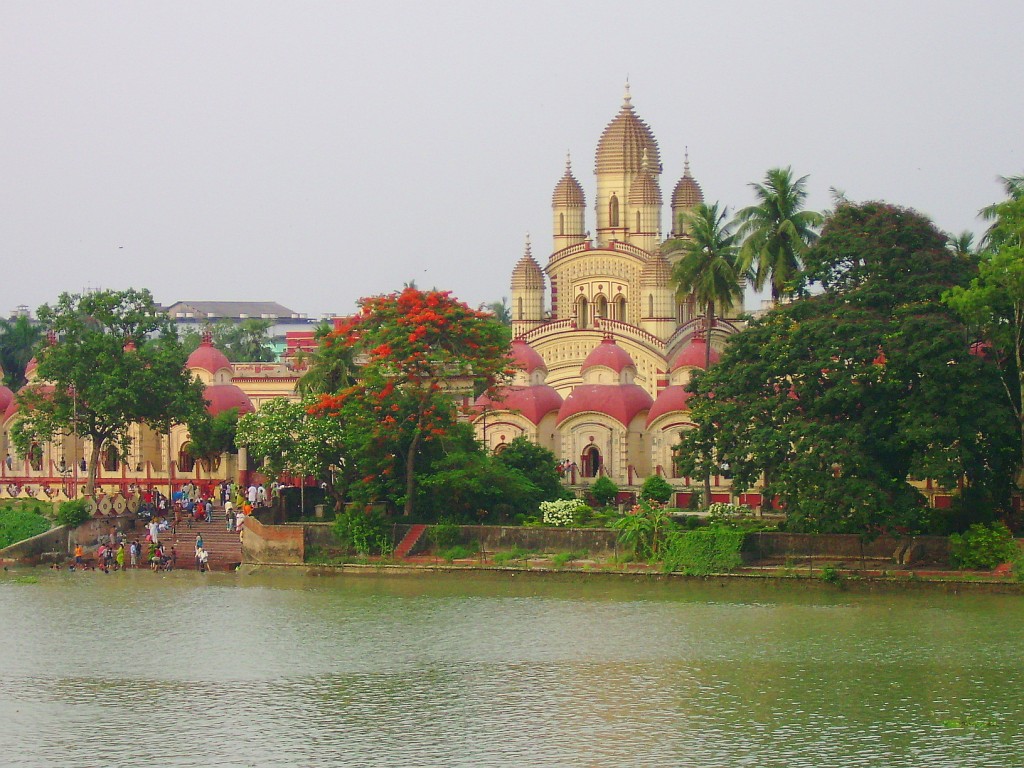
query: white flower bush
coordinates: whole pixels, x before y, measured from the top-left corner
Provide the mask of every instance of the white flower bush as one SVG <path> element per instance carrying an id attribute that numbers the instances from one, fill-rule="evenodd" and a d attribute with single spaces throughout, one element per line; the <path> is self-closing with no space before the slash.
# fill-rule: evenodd
<path id="1" fill-rule="evenodd" d="M 587 509 L 586 505 L 576 499 L 561 500 L 541 502 L 540 507 L 544 524 L 562 527 L 572 526 L 578 519 L 579 515 Z"/>
<path id="2" fill-rule="evenodd" d="M 752 510 L 747 507 L 738 505 L 720 502 L 715 502 L 710 504 L 707 510 L 708 514 L 713 517 L 733 517 L 744 516 L 750 514 Z"/>

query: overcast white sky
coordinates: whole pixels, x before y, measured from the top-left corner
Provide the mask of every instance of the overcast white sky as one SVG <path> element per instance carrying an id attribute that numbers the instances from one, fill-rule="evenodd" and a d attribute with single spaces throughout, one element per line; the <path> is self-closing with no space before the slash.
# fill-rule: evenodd
<path id="1" fill-rule="evenodd" d="M 748 184 L 779 164 L 810 175 L 811 207 L 829 206 L 829 187 L 842 188 L 851 199 L 882 199 L 917 208 L 947 231 L 982 230 L 975 213 L 1002 195 L 997 176 L 1024 172 L 1023 3 L 1018 0 L 955 2 L 513 2 L 121 2 L 0 0 L 0 313 L 53 301 L 60 292 L 97 288 L 149 287 L 158 300 L 275 300 L 304 313 L 350 312 L 359 296 L 395 290 L 406 281 L 449 290 L 472 305 L 509 295 L 509 275 L 530 232 L 541 263 L 550 251 L 550 196 L 569 150 L 588 197 L 588 226 L 593 228 L 593 161 L 599 134 L 618 110 L 628 74 L 637 113 L 650 124 L 661 145 L 665 201 L 682 172 L 684 146 L 707 199 L 735 208 L 752 202 Z"/>

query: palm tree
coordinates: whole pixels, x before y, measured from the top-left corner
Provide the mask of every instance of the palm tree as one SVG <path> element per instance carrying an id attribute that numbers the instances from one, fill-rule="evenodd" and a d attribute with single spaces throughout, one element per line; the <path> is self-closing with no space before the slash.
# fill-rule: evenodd
<path id="1" fill-rule="evenodd" d="M 12 389 L 18 389 L 25 384 L 25 372 L 27 365 L 32 358 L 36 347 L 44 336 L 44 330 L 40 325 L 33 323 L 26 315 L 21 315 L 14 319 L 8 320 L 0 319 L 0 365 L 3 369 L 5 379 Z"/>
<path id="2" fill-rule="evenodd" d="M 953 253 L 961 257 L 969 257 L 975 255 L 974 238 L 974 234 L 968 230 L 964 230 L 957 235 L 948 235 L 947 248 Z"/>
<path id="3" fill-rule="evenodd" d="M 993 222 L 983 236 L 980 245 L 981 250 L 992 250 L 1015 239 L 1021 239 L 1019 234 L 1015 237 L 1013 233 L 1004 231 L 1005 227 L 1000 226 L 1008 204 L 1021 201 L 1024 197 L 1024 174 L 1015 176 L 999 177 L 1007 196 L 1007 200 L 986 206 L 979 211 L 979 215 L 982 219 Z"/>
<path id="4" fill-rule="evenodd" d="M 300 353 L 298 357 L 299 362 L 306 362 L 308 366 L 306 372 L 302 374 L 297 383 L 297 391 L 303 396 L 323 394 L 333 394 L 352 384 L 355 367 L 352 350 L 344 345 L 324 343 L 333 330 L 329 324 L 321 324 L 315 329 L 314 337 L 319 343 L 318 348 L 313 351 Z"/>
<path id="5" fill-rule="evenodd" d="M 802 210 L 806 199 L 806 175 L 794 180 L 791 167 L 769 169 L 763 183 L 752 183 L 758 203 L 738 211 L 736 219 L 741 223 L 737 235 L 743 242 L 738 259 L 743 272 L 752 270 L 755 287 L 760 290 L 770 281 L 772 298 L 776 302 L 789 291 L 789 286 L 801 268 L 801 255 L 817 237 L 817 229 L 824 219 L 819 212 Z"/>
<path id="6" fill-rule="evenodd" d="M 512 312 L 507 297 L 503 297 L 499 300 L 483 303 L 479 309 L 483 311 L 491 312 L 499 322 L 506 326 L 511 326 L 512 322 Z"/>
<path id="7" fill-rule="evenodd" d="M 712 205 L 701 203 L 688 215 L 690 240 L 683 242 L 681 259 L 674 265 L 672 278 L 677 287 L 677 295 L 684 296 L 692 293 L 697 303 L 705 307 L 705 371 L 710 367 L 711 337 L 716 302 L 723 307 L 742 295 L 741 273 L 737 268 L 737 237 L 731 224 L 725 222 L 729 213 L 716 202 Z M 705 477 L 705 503 L 711 503 L 710 471 Z"/>

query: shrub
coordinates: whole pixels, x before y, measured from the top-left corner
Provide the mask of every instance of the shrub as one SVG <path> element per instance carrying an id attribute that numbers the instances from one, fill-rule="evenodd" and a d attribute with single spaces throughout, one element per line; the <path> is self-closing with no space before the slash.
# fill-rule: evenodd
<path id="1" fill-rule="evenodd" d="M 606 476 L 601 475 L 593 484 L 590 489 L 590 492 L 596 502 L 601 506 L 607 506 L 613 503 L 619 493 L 619 488 L 616 483 Z"/>
<path id="2" fill-rule="evenodd" d="M 24 509 L 17 509 L 8 508 L 0 510 L 0 550 L 14 543 L 33 537 L 50 529 L 50 523 L 46 518 Z"/>
<path id="3" fill-rule="evenodd" d="M 72 528 L 76 528 L 89 520 L 91 516 L 88 510 L 87 501 L 83 499 L 79 499 L 61 503 L 56 516 L 56 521 L 58 525 L 62 525 Z"/>
<path id="4" fill-rule="evenodd" d="M 570 562 L 586 557 L 587 551 L 571 551 L 567 552 L 558 553 L 552 557 L 552 566 L 555 568 L 562 568 Z"/>
<path id="5" fill-rule="evenodd" d="M 740 552 L 745 534 L 739 531 L 720 526 L 712 526 L 694 530 L 671 532 L 667 538 L 663 552 L 663 567 L 666 572 L 681 572 L 688 575 L 707 575 L 727 572 L 739 566 L 742 562 Z"/>
<path id="6" fill-rule="evenodd" d="M 626 514 L 611 523 L 611 527 L 618 532 L 618 543 L 621 547 L 632 550 L 639 559 L 655 558 L 658 554 L 660 542 L 664 532 L 673 524 L 667 510 L 654 503 L 644 501 L 636 505 Z"/>
<path id="7" fill-rule="evenodd" d="M 457 545 L 438 552 L 438 556 L 448 563 L 452 563 L 455 559 L 464 559 L 472 557 L 475 554 L 473 550 L 468 547 L 461 545 Z"/>
<path id="8" fill-rule="evenodd" d="M 673 491 L 672 487 L 664 478 L 659 475 L 652 475 L 645 479 L 641 487 L 639 495 L 641 500 L 645 500 L 654 501 L 660 504 L 665 504 L 671 499 Z"/>
<path id="9" fill-rule="evenodd" d="M 988 525 L 977 523 L 973 525 L 963 534 L 954 534 L 949 537 L 951 560 L 955 566 L 966 569 L 993 568 L 1003 563 L 1012 562 L 1018 555 L 1018 547 L 1009 529 L 1001 521 Z"/>
<path id="10" fill-rule="evenodd" d="M 446 549 L 450 548 L 457 544 L 461 534 L 461 529 L 459 525 L 447 518 L 441 518 L 438 522 L 430 527 L 427 534 L 428 539 L 437 550 Z"/>
<path id="11" fill-rule="evenodd" d="M 564 499 L 566 500 L 548 501 L 540 503 L 540 510 L 542 514 L 544 524 L 562 527 L 568 527 L 578 522 L 583 516 L 592 513 L 590 507 L 577 499 Z"/>
<path id="12" fill-rule="evenodd" d="M 388 523 L 382 514 L 375 509 L 361 510 L 351 506 L 336 518 L 333 528 L 334 534 L 342 545 L 362 555 L 372 554 L 374 549 L 379 550 L 380 541 L 390 541 L 388 534 Z"/>

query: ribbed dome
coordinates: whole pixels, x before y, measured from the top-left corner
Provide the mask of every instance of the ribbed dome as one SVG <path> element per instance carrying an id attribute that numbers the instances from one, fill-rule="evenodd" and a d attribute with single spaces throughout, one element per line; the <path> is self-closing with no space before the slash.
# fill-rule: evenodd
<path id="1" fill-rule="evenodd" d="M 649 126 L 635 114 L 627 87 L 627 92 L 620 111 L 604 130 L 597 148 L 595 167 L 595 173 L 638 173 L 642 168 L 644 150 L 647 151 L 649 163 L 653 174 L 661 173 L 660 156 L 657 142 Z"/>
<path id="2" fill-rule="evenodd" d="M 655 205 L 661 207 L 662 199 L 660 189 L 650 170 L 649 154 L 644 150 L 642 161 L 642 168 L 640 174 L 634 178 L 629 190 L 628 203 L 632 206 L 648 206 Z"/>
<path id="3" fill-rule="evenodd" d="M 641 272 L 640 279 L 641 285 L 646 287 L 653 286 L 665 286 L 670 283 L 672 269 L 667 259 L 662 255 L 659 254 L 646 261 Z"/>
<path id="4" fill-rule="evenodd" d="M 526 387 L 508 387 L 501 390 L 494 400 L 482 395 L 475 401 L 475 407 L 478 413 L 485 410 L 496 411 L 517 412 L 536 426 L 548 414 L 559 410 L 563 403 L 562 398 L 555 389 L 546 384 Z"/>
<path id="5" fill-rule="evenodd" d="M 529 374 L 536 370 L 541 369 L 547 371 L 547 367 L 545 362 L 538 352 L 531 346 L 521 339 L 514 339 L 511 344 L 511 355 L 516 366 Z"/>
<path id="6" fill-rule="evenodd" d="M 585 196 L 581 185 L 572 173 L 570 163 L 567 159 L 565 172 L 555 187 L 552 199 L 552 207 L 585 208 Z"/>
<path id="7" fill-rule="evenodd" d="M 690 174 L 688 156 L 684 163 L 684 175 L 675 186 L 672 197 L 672 206 L 673 210 L 681 208 L 691 208 L 695 207 L 704 201 L 703 194 L 700 186 Z"/>
<path id="8" fill-rule="evenodd" d="M 593 412 L 611 416 L 627 427 L 641 411 L 651 408 L 653 401 L 647 391 L 637 384 L 583 384 L 575 387 L 559 410 L 558 423 L 578 413 Z"/>
<path id="9" fill-rule="evenodd" d="M 512 274 L 512 289 L 544 289 L 544 275 L 539 265 L 532 256 L 530 244 L 528 240 L 524 254 L 516 265 Z"/>
<path id="10" fill-rule="evenodd" d="M 212 345 L 212 341 L 207 334 L 203 339 L 200 345 L 189 357 L 186 364 L 189 369 L 203 369 L 213 374 L 225 368 L 231 370 L 231 363 L 223 353 Z"/>
<path id="11" fill-rule="evenodd" d="M 658 418 L 668 413 L 688 410 L 688 401 L 692 395 L 683 385 L 671 385 L 660 392 L 649 412 L 646 421 L 647 427 Z"/>
<path id="12" fill-rule="evenodd" d="M 212 417 L 232 408 L 237 408 L 239 416 L 254 412 L 255 409 L 249 397 L 237 386 L 233 384 L 221 384 L 206 387 L 203 394 L 207 402 L 207 411 Z"/>
<path id="13" fill-rule="evenodd" d="M 635 367 L 635 363 L 629 354 L 622 348 L 618 346 L 613 338 L 605 338 L 586 358 L 581 368 L 581 373 L 594 366 L 605 366 L 620 374 L 626 367 Z"/>
<path id="14" fill-rule="evenodd" d="M 25 373 L 25 378 L 28 379 L 36 372 L 38 365 L 37 359 L 33 356 L 29 361 L 26 366 Z"/>
<path id="15" fill-rule="evenodd" d="M 680 368 L 687 367 L 695 367 L 704 368 L 705 364 L 706 349 L 705 347 L 706 341 L 702 338 L 695 338 L 674 358 L 669 370 L 674 371 Z M 710 360 L 712 364 L 718 363 L 720 358 L 719 354 L 713 347 L 710 352 Z"/>

